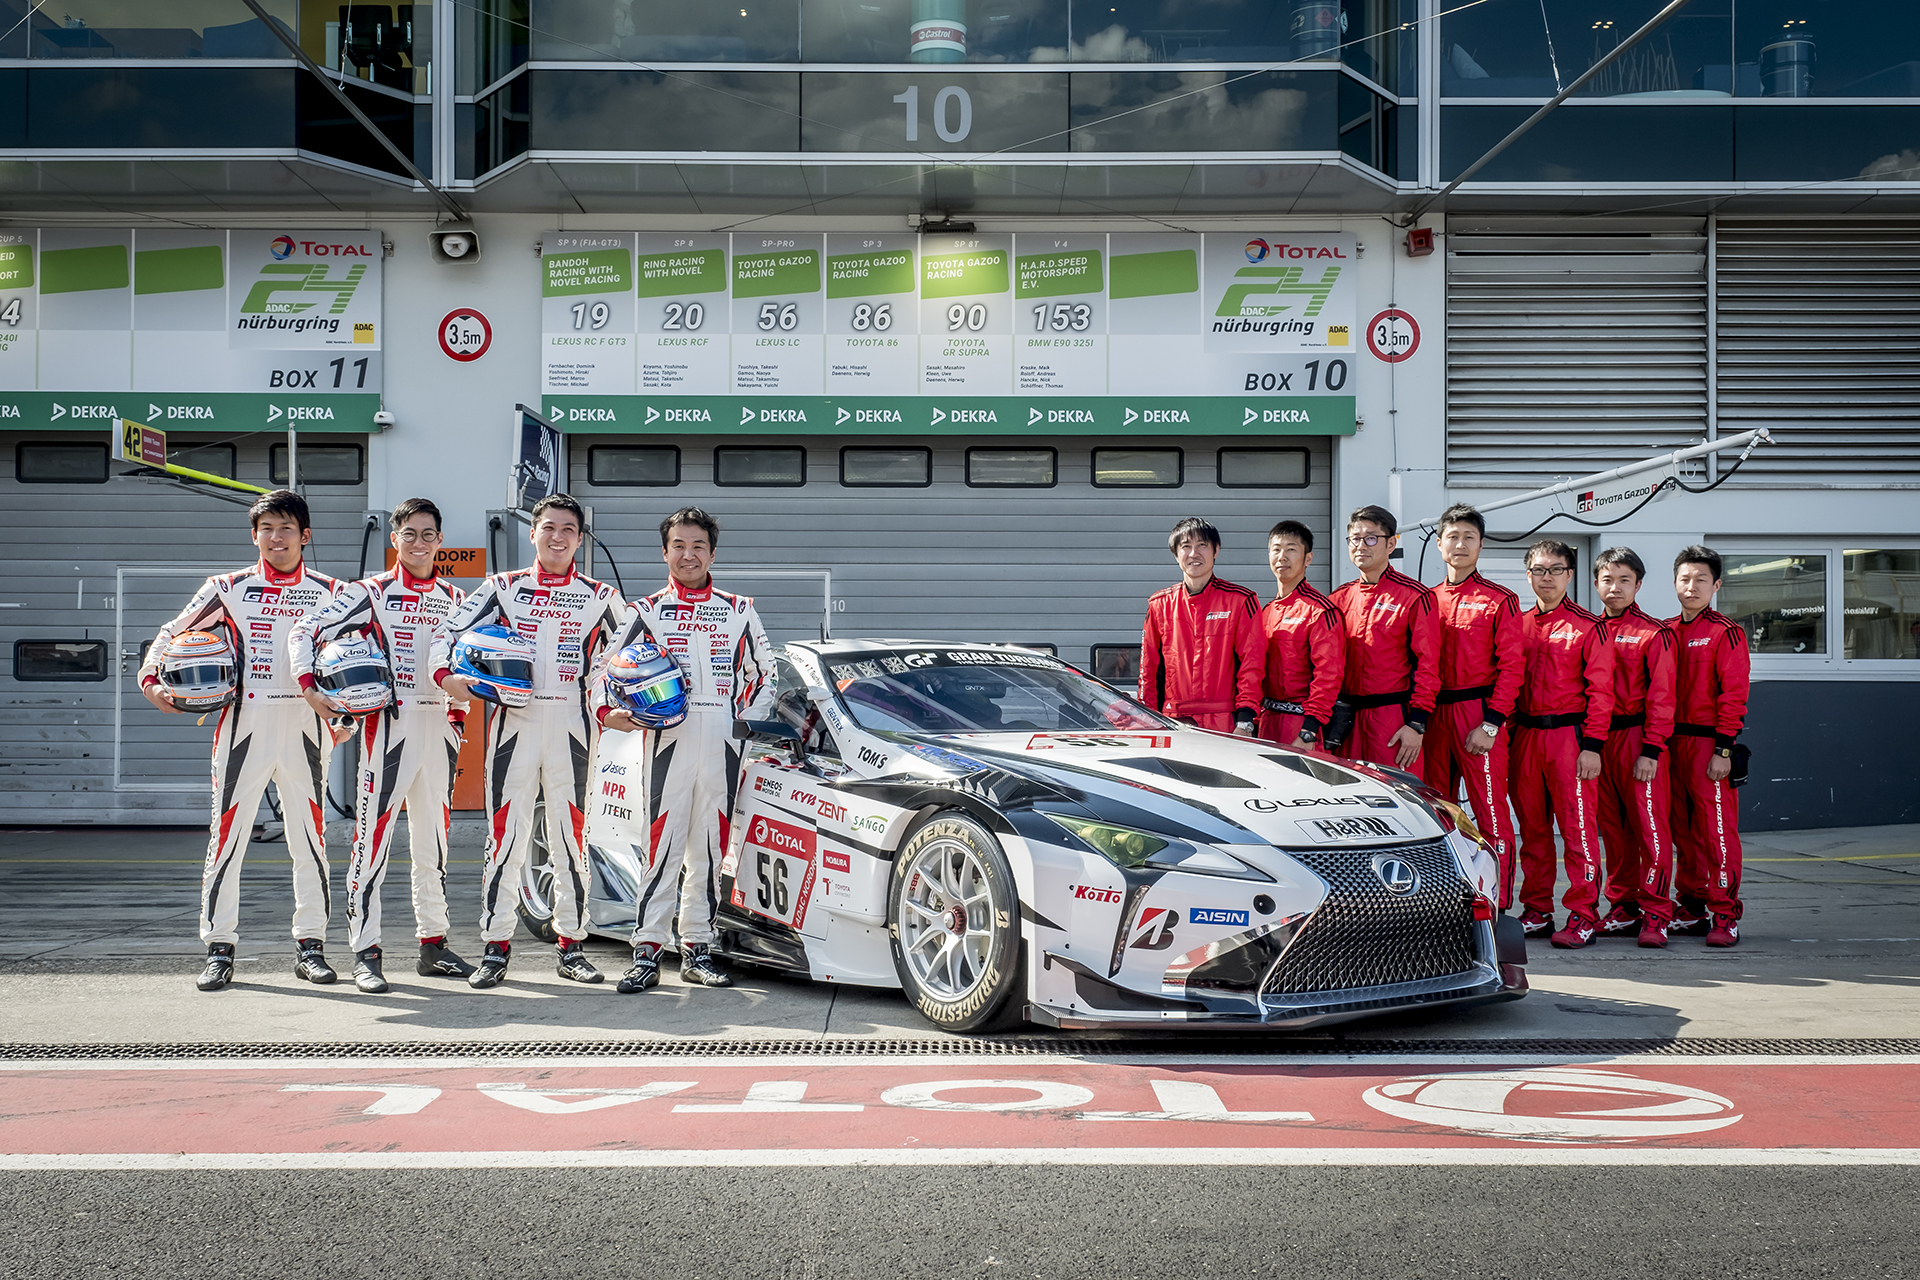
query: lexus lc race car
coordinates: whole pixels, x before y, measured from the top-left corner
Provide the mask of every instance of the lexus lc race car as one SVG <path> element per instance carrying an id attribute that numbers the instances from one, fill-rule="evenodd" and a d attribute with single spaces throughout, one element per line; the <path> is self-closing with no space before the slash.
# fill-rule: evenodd
<path id="1" fill-rule="evenodd" d="M 903 989 L 923 1015 L 946 1030 L 979 1030 L 1028 1021 L 1059 1027 L 1297 1028 L 1414 1007 L 1519 998 L 1527 990 L 1519 922 L 1497 912 L 1497 863 L 1464 812 L 1408 774 L 1181 726 L 1047 654 L 979 643 L 866 640 L 791 644 L 778 656 L 773 719 L 739 724 L 743 771 L 724 856 L 715 950 L 731 958 L 825 981 Z M 649 860 L 647 807 L 606 799 L 634 795 L 645 744 L 634 732 L 602 737 L 588 827 L 593 932 L 624 938 L 634 922 L 636 889 Z M 536 864 L 521 887 L 522 915 L 549 938 L 548 869 Z"/>

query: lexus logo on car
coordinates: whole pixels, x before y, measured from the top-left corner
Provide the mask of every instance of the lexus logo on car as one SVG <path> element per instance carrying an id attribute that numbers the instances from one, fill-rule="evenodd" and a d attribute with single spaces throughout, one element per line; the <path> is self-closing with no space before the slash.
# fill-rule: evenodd
<path id="1" fill-rule="evenodd" d="M 1414 868 L 1404 860 L 1392 857 L 1385 857 L 1374 860 L 1374 870 L 1382 885 L 1392 894 L 1407 895 L 1419 887 L 1419 877 Z"/>
<path id="2" fill-rule="evenodd" d="M 1245 807 L 1256 812 L 1269 813 L 1277 812 L 1281 806 L 1276 802 L 1261 798 L 1253 798 L 1245 801 Z"/>

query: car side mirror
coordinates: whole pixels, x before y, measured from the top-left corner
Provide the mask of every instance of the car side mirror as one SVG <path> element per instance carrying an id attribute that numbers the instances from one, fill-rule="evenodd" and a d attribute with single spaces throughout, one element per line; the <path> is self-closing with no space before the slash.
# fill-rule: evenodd
<path id="1" fill-rule="evenodd" d="M 755 740 L 765 743 L 789 743 L 796 762 L 804 763 L 808 759 L 803 736 L 799 729 L 783 720 L 735 720 L 733 727 L 733 737 L 742 740 Z"/>

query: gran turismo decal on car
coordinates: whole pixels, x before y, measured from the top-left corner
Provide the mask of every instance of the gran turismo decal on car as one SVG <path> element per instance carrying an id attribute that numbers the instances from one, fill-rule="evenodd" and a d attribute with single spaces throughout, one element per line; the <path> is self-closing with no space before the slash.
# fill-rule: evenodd
<path id="1" fill-rule="evenodd" d="M 1168 749 L 1172 744 L 1172 738 L 1167 735 L 1141 734 L 1089 734 L 1044 733 L 1033 735 L 1026 744 L 1026 750 L 1033 751 L 1066 748 L 1123 749 Z"/>

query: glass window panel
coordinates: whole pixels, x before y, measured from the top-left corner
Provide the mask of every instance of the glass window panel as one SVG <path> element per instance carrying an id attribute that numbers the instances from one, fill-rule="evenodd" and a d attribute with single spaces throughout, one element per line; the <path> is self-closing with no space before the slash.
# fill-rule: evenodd
<path id="1" fill-rule="evenodd" d="M 287 58 L 291 56 L 276 36 L 239 0 L 63 0 L 58 4 L 33 5 L 30 0 L 6 0 L 0 7 L 0 56 L 42 59 L 90 59 Z M 262 6 L 283 30 L 295 30 L 296 0 L 263 0 Z M 318 59 L 322 50 L 313 46 L 308 52 Z"/>
<path id="2" fill-rule="evenodd" d="M 358 485 L 364 482 L 363 451 L 360 445 L 338 444 L 308 444 L 303 442 L 298 445 L 299 484 L 304 485 Z M 271 482 L 276 485 L 288 484 L 287 445 L 281 443 L 272 445 L 269 452 L 269 470 Z"/>
<path id="3" fill-rule="evenodd" d="M 1551 97 L 1583 74 L 1664 7 L 1665 0 L 1539 0 L 1533 5 L 1478 5 L 1464 8 L 1443 18 L 1441 41 L 1442 94 L 1457 97 Z M 1732 42 L 1734 0 L 1694 0 L 1583 87 L 1580 96 L 1636 95 L 1681 98 L 1731 96 L 1725 79 Z"/>
<path id="4" fill-rule="evenodd" d="M 1185 0 L 1177 4 L 1162 0 L 1083 0 L 1073 6 L 1072 62 L 1166 62 L 1246 60 L 1288 60 L 1298 57 L 1318 57 L 1339 43 L 1339 0 L 1314 0 L 1294 6 L 1268 0 Z M 1300 41 L 1291 40 L 1292 8 L 1312 10 L 1302 18 Z"/>
<path id="5" fill-rule="evenodd" d="M 1892 550 L 1845 550 L 1843 556 L 1844 656 L 1851 659 L 1920 659 L 1920 549 Z"/>
<path id="6" fill-rule="evenodd" d="M 166 460 L 171 464 L 229 479 L 237 479 L 235 445 L 222 443 L 200 444 L 189 443 L 175 444 L 170 441 Z"/>
<path id="7" fill-rule="evenodd" d="M 678 448 L 673 446 L 596 446 L 589 449 L 588 462 L 589 482 L 596 485 L 633 486 L 673 486 L 679 483 L 680 460 Z"/>
<path id="8" fill-rule="evenodd" d="M 166 148 L 284 147 L 294 143 L 294 86 L 297 73 L 293 67 L 151 67 L 105 65 L 85 67 L 38 68 L 28 72 L 26 145 L 37 148 L 70 149 L 113 147 Z"/>
<path id="9" fill-rule="evenodd" d="M 850 487 L 923 487 L 931 484 L 931 450 L 923 447 L 848 447 L 841 450 L 841 484 Z"/>
<path id="10" fill-rule="evenodd" d="M 13 676 L 18 681 L 102 681 L 108 678 L 108 646 L 103 640 L 20 640 L 15 642 L 13 654 Z"/>
<path id="11" fill-rule="evenodd" d="M 16 478 L 23 483 L 73 484 L 78 483 L 104 483 L 108 478 L 108 449 L 105 443 L 23 442 L 16 448 Z"/>
<path id="12" fill-rule="evenodd" d="M 457 93 L 466 95 L 480 92 L 529 60 L 530 52 L 529 0 L 466 0 L 454 9 L 460 52 Z"/>
<path id="13" fill-rule="evenodd" d="M 1806 97 L 1920 97 L 1920 6 L 1909 0 L 1849 0 L 1844 4 L 1816 0 L 1737 0 L 1734 16 L 1734 79 L 1737 96 Z"/>
<path id="14" fill-rule="evenodd" d="M 301 71 L 294 83 L 297 117 L 296 135 L 298 146 L 353 163 L 398 175 L 405 172 L 396 160 L 329 92 L 312 77 Z M 424 169 L 430 169 L 430 130 L 417 130 L 415 126 L 429 120 L 432 107 L 349 84 L 345 89 L 348 98 L 398 147 Z"/>
<path id="15" fill-rule="evenodd" d="M 1733 179 L 1733 107 L 1712 106 L 1569 105 L 1552 113 L 1474 176 L 1476 181 L 1550 182 L 1655 181 L 1697 184 Z M 1442 166 L 1448 179 L 1477 160 L 1536 109 L 1528 106 L 1451 106 L 1442 112 Z"/>
<path id="16" fill-rule="evenodd" d="M 531 114 L 530 103 L 530 78 L 523 74 L 474 104 L 458 106 L 457 127 L 463 127 L 468 146 L 459 153 L 464 177 L 484 175 L 528 150 Z"/>
<path id="17" fill-rule="evenodd" d="M 1067 61 L 1068 7 L 1066 0 L 1008 0 L 969 4 L 962 0 L 828 0 L 801 0 L 802 53 L 807 62 L 888 63 L 1039 63 Z"/>
<path id="18" fill-rule="evenodd" d="M 1091 649 L 1091 673 L 1097 678 L 1124 689 L 1137 689 L 1139 676 L 1140 645 L 1094 645 Z"/>
<path id="19" fill-rule="evenodd" d="M 1093 482 L 1096 487 L 1178 487 L 1183 481 L 1183 452 L 1178 449 L 1113 448 L 1093 450 Z"/>
<path id="20" fill-rule="evenodd" d="M 687 3 L 683 0 L 532 0 L 532 58 L 542 61 L 626 60 L 674 62 L 708 61 L 745 63 L 792 62 L 799 58 L 799 0 L 732 0 L 722 3 Z"/>
<path id="21" fill-rule="evenodd" d="M 715 450 L 714 482 L 719 485 L 758 486 L 799 486 L 805 483 L 805 449 L 796 447 L 757 446 L 753 447 L 722 447 Z"/>
<path id="22" fill-rule="evenodd" d="M 1309 484 L 1309 455 L 1306 449 L 1220 449 L 1218 456 L 1218 483 L 1222 488 L 1301 488 Z"/>
<path id="23" fill-rule="evenodd" d="M 1920 159 L 1916 159 L 1916 139 L 1920 139 L 1920 106 L 1823 104 L 1794 107 L 1753 106 L 1735 108 L 1735 175 L 1740 181 L 1869 179 L 1909 182 L 1920 180 Z"/>
<path id="24" fill-rule="evenodd" d="M 797 150 L 799 142 L 799 75 L 790 73 L 587 71 L 535 71 L 530 73 L 534 146 L 560 149 L 614 151 L 659 150 L 748 152 Z"/>
<path id="25" fill-rule="evenodd" d="M 1056 451 L 1050 448 L 1026 449 L 994 448 L 969 448 L 966 455 L 966 484 L 975 487 L 1052 487 L 1056 482 Z"/>
<path id="26" fill-rule="evenodd" d="M 828 152 L 1067 151 L 1068 77 L 1064 74 L 948 72 L 942 73 L 807 72 L 801 77 L 806 119 L 800 125 L 803 150 Z M 911 91 L 912 104 L 895 101 Z"/>
<path id="27" fill-rule="evenodd" d="M 1725 555 L 1723 584 L 1715 607 L 1747 630 L 1751 651 L 1757 654 L 1823 654 L 1827 652 L 1827 556 L 1781 554 Z"/>
<path id="28" fill-rule="evenodd" d="M 1070 77 L 1072 151 L 1153 151 L 1157 152 L 1329 150 L 1335 146 L 1335 86 L 1339 74 L 1330 72 L 1074 72 Z"/>

